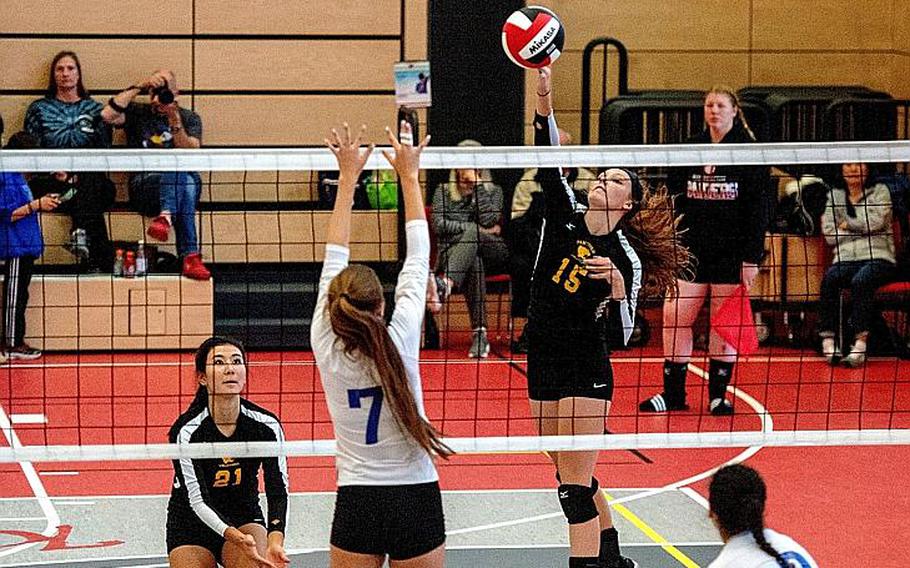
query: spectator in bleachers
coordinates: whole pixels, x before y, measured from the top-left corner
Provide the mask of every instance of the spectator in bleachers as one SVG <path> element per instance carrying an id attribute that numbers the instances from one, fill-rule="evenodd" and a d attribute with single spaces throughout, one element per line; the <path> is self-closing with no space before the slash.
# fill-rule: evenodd
<path id="1" fill-rule="evenodd" d="M 514 190 L 511 207 L 511 219 L 507 236 L 509 255 L 509 267 L 512 284 L 512 294 L 511 313 L 517 327 L 521 326 L 522 330 L 518 339 L 512 342 L 511 348 L 514 353 L 527 353 L 527 338 L 522 325 L 527 317 L 530 295 L 531 277 L 541 237 L 541 226 L 543 219 L 543 201 L 537 168 L 526 170 Z M 575 191 L 577 196 L 584 200 L 589 187 L 596 177 L 594 173 L 583 168 L 563 168 L 568 181 Z M 561 146 L 571 144 L 571 135 L 560 127 L 559 131 L 559 142 Z"/>
<path id="2" fill-rule="evenodd" d="M 679 294 L 663 303 L 663 344 L 664 350 L 663 391 L 643 401 L 639 406 L 640 411 L 661 413 L 688 409 L 685 384 L 693 346 L 693 326 L 702 307 L 709 295 L 711 311 L 716 311 L 740 284 L 749 289 L 758 273 L 758 265 L 764 257 L 764 240 L 769 218 L 768 209 L 769 170 L 763 167 L 727 165 L 721 166 L 705 165 L 696 167 L 676 168 L 670 172 L 667 184 L 677 213 L 682 217 L 679 225 L 681 239 L 698 261 L 692 274 L 680 274 L 678 282 Z M 686 142 L 706 144 L 752 143 L 756 140 L 746 121 L 735 93 L 728 87 L 717 86 L 707 93 L 704 102 L 705 129 Z M 711 329 L 709 341 L 708 397 L 710 414 L 717 416 L 733 414 L 733 404 L 726 397 L 726 390 L 732 379 L 737 354 L 736 349 Z"/>
<path id="3" fill-rule="evenodd" d="M 59 204 L 57 196 L 50 194 L 35 200 L 24 175 L 12 172 L 0 172 L 0 256 L 4 261 L 3 278 L 3 352 L 0 356 L 0 362 L 5 362 L 7 358 L 29 360 L 39 358 L 42 352 L 25 343 L 25 315 L 29 297 L 29 288 L 36 259 L 43 253 L 44 244 L 37 213 L 44 211 L 53 211 Z M 37 147 L 37 140 L 25 133 L 17 133 L 11 137 L 6 147 L 10 149 L 28 149 Z"/>
<path id="4" fill-rule="evenodd" d="M 201 147 L 202 121 L 197 113 L 179 105 L 177 82 L 173 72 L 161 68 L 139 84 L 133 85 L 109 99 L 102 112 L 103 121 L 126 130 L 127 146 L 134 148 L 197 148 Z M 169 238 L 171 227 L 175 228 L 177 252 L 182 259 L 182 275 L 197 280 L 209 280 L 210 273 L 203 263 L 199 248 L 195 217 L 201 192 L 201 178 L 196 172 L 142 172 L 131 175 L 128 188 L 131 208 L 146 216 L 153 217 L 146 232 L 154 240 L 165 241 Z M 148 104 L 135 102 L 133 98 L 146 91 L 151 99 Z"/>
<path id="5" fill-rule="evenodd" d="M 821 283 L 820 312 L 820 332 L 823 355 L 833 365 L 840 359 L 836 347 L 836 332 L 841 290 L 849 290 L 852 306 L 849 324 L 854 333 L 854 341 L 842 363 L 850 367 L 859 367 L 865 363 L 868 334 L 874 317 L 873 297 L 876 290 L 895 276 L 895 245 L 892 224 L 892 203 L 888 187 L 881 183 L 874 183 L 867 164 L 843 164 L 841 178 L 834 183 L 822 219 L 822 231 L 828 244 L 833 247 L 833 264 L 826 272 Z"/>
<path id="6" fill-rule="evenodd" d="M 432 208 L 433 225 L 438 242 L 438 254 L 435 279 L 431 277 L 428 296 L 431 311 L 438 312 L 453 287 L 462 290 L 466 298 L 473 335 L 468 357 L 483 358 L 488 355 L 490 348 L 486 332 L 486 287 L 485 278 L 487 274 L 501 274 L 507 271 L 509 253 L 502 234 L 504 196 L 501 187 L 493 183 L 489 171 L 470 169 L 451 170 L 449 181 L 437 187 L 433 195 Z M 481 146 L 475 140 L 464 140 L 458 146 Z"/>
<path id="7" fill-rule="evenodd" d="M 101 118 L 102 105 L 90 97 L 84 86 L 81 64 L 76 54 L 70 51 L 61 51 L 54 58 L 50 66 L 48 87 L 44 97 L 31 103 L 26 113 L 24 124 L 25 131 L 36 139 L 40 147 L 57 149 L 106 148 L 110 146 L 110 131 Z M 68 197 L 58 210 L 67 213 L 72 217 L 72 230 L 69 248 L 80 259 L 88 262 L 89 269 L 109 271 L 113 263 L 113 251 L 108 235 L 104 213 L 113 205 L 116 188 L 103 172 L 55 172 L 47 175 L 33 176 L 31 186 L 37 195 L 55 194 Z"/>

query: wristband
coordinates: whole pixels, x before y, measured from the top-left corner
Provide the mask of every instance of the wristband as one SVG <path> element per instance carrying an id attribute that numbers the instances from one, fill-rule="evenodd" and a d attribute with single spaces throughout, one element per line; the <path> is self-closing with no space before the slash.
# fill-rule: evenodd
<path id="1" fill-rule="evenodd" d="M 121 106 L 116 102 L 114 97 L 111 97 L 107 103 L 112 109 L 121 114 L 126 113 L 127 109 L 126 107 Z"/>

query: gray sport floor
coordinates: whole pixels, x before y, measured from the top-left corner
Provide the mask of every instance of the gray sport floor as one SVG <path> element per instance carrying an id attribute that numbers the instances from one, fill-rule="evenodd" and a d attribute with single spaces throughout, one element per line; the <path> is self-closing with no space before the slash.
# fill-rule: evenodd
<path id="1" fill-rule="evenodd" d="M 39 538 L 49 523 L 37 499 L 0 499 L 0 566 L 39 566 L 61 568 L 167 567 L 165 537 L 166 496 L 116 497 L 88 497 L 50 499 L 62 525 L 73 527 L 65 538 Z M 448 536 L 447 566 L 455 568 L 557 568 L 567 566 L 566 526 L 553 490 L 495 491 L 444 491 Z M 704 500 L 690 490 L 673 490 L 652 494 L 643 489 L 608 491 L 632 514 L 613 514 L 625 553 L 639 562 L 642 568 L 698 567 L 707 565 L 720 551 L 719 538 L 707 516 Z M 306 568 L 327 566 L 327 547 L 334 497 L 332 493 L 293 494 L 286 544 L 292 560 L 291 566 Z M 123 541 L 103 547 L 85 548 L 106 541 Z M 646 520 L 640 529 L 628 518 Z"/>

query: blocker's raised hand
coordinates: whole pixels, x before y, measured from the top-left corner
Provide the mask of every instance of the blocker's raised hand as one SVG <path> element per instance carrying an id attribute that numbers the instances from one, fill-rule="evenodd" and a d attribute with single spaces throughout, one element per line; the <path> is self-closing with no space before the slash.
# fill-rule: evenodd
<path id="1" fill-rule="evenodd" d="M 338 162 L 340 174 L 352 176 L 358 178 L 374 148 L 374 144 L 370 144 L 365 148 L 361 147 L 363 137 L 367 126 L 362 125 L 357 137 L 352 139 L 349 123 L 343 123 L 343 134 L 340 135 L 336 129 L 331 129 L 332 139 L 324 139 L 325 144 L 335 156 Z"/>

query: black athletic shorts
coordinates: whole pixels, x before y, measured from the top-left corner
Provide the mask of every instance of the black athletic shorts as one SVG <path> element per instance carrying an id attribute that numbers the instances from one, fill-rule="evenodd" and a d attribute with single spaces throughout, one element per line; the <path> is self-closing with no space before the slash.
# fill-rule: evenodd
<path id="1" fill-rule="evenodd" d="M 614 384 L 606 337 L 603 332 L 580 333 L 567 333 L 561 337 L 554 337 L 547 333 L 529 328 L 528 333 L 528 351 L 527 362 L 529 399 L 540 401 L 557 401 L 564 398 L 575 397 L 583 397 L 611 401 L 613 396 Z"/>
<path id="2" fill-rule="evenodd" d="M 699 255 L 697 251 L 693 249 L 692 252 L 696 260 L 693 267 L 694 276 L 690 281 L 694 283 L 723 284 L 738 284 L 741 280 L 741 275 L 742 261 L 734 257 L 703 254 Z"/>
<path id="3" fill-rule="evenodd" d="M 167 551 L 169 555 L 177 547 L 189 545 L 202 547 L 211 552 L 217 562 L 221 564 L 222 556 L 222 550 L 226 540 L 207 525 L 192 511 L 176 511 L 169 510 L 167 515 L 166 534 Z M 255 509 L 248 507 L 246 511 L 232 515 L 221 515 L 230 526 L 238 527 L 251 523 L 259 524 L 266 528 L 265 518 L 257 505 Z"/>
<path id="4" fill-rule="evenodd" d="M 348 552 L 379 556 L 387 555 L 392 560 L 406 560 L 426 554 L 437 548 L 445 542 L 445 526 L 439 482 L 430 483 L 394 486 L 342 486 L 338 488 L 330 540 L 332 546 Z"/>

